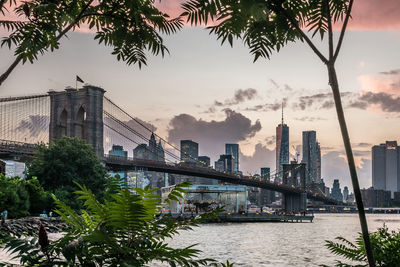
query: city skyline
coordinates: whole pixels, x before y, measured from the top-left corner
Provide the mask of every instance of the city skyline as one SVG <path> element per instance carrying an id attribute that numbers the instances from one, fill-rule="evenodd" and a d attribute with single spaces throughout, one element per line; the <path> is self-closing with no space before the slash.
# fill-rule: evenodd
<path id="1" fill-rule="evenodd" d="M 192 138 L 202 144 L 201 154 L 208 154 L 215 159 L 223 150 L 224 143 L 239 143 L 242 151 L 240 168 L 253 173 L 258 172 L 260 166 L 274 166 L 275 160 L 274 141 L 274 127 L 279 123 L 280 103 L 284 99 L 287 124 L 291 127 L 290 138 L 290 152 L 294 154 L 292 147 L 301 145 L 301 132 L 312 129 L 317 131 L 321 145 L 322 167 L 322 176 L 329 185 L 335 177 L 341 179 L 341 184 L 351 186 L 335 111 L 332 106 L 330 92 L 324 67 L 313 57 L 307 47 L 300 43 L 291 44 L 278 54 L 273 54 L 271 60 L 260 60 L 254 64 L 246 48 L 236 42 L 233 49 L 219 43 L 202 28 L 185 27 L 179 34 L 164 38 L 172 54 L 163 59 L 149 56 L 149 66 L 142 69 L 116 61 L 110 54 L 110 50 L 94 42 L 90 33 L 71 33 L 68 40 L 61 41 L 61 50 L 41 56 L 37 62 L 18 67 L 0 89 L 0 96 L 17 95 L 46 92 L 50 89 L 62 90 L 67 86 L 74 86 L 76 74 L 89 83 L 102 86 L 110 97 L 136 116 L 155 125 L 160 136 L 166 137 L 176 144 L 178 139 Z M 398 140 L 399 125 L 398 121 L 400 112 L 398 108 L 400 72 L 398 48 L 400 44 L 399 2 L 385 0 L 376 8 L 376 1 L 356 1 L 353 16 L 338 65 L 338 71 L 345 104 L 347 118 L 362 187 L 369 187 L 371 183 L 371 146 L 389 140 Z M 1 59 L 0 68 L 5 69 L 11 61 L 13 52 L 2 48 L 0 52 Z M 175 15 L 179 2 L 169 1 L 165 8 Z M 204 129 L 205 137 L 199 136 L 199 129 Z M 373 15 L 366 18 L 364 13 Z"/>

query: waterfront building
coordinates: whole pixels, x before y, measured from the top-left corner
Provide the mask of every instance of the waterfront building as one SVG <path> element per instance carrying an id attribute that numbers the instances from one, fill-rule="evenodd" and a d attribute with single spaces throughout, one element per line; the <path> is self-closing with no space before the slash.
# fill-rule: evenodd
<path id="1" fill-rule="evenodd" d="M 123 150 L 123 146 L 117 145 L 112 145 L 112 149 L 109 151 L 109 155 L 113 156 L 117 156 L 127 158 L 128 154 L 128 152 Z"/>
<path id="2" fill-rule="evenodd" d="M 197 163 L 198 159 L 199 151 L 198 143 L 195 142 L 191 140 L 181 140 L 180 143 L 180 154 L 181 152 L 180 158 L 182 162 L 189 163 Z"/>
<path id="3" fill-rule="evenodd" d="M 210 165 L 210 157 L 206 156 L 199 156 L 198 158 L 199 162 L 201 165 L 201 166 L 205 167 L 209 167 Z"/>
<path id="4" fill-rule="evenodd" d="M 396 141 L 386 141 L 386 143 L 378 145 L 372 147 L 372 186 L 376 189 L 387 190 L 391 191 L 392 199 L 394 196 L 394 192 L 400 191 L 400 147 L 398 146 Z"/>
<path id="5" fill-rule="evenodd" d="M 0 160 L 0 174 L 2 174 L 8 177 L 13 177 L 17 176 L 21 178 L 25 178 L 26 176 L 26 164 L 24 163 L 11 160 Z"/>
<path id="6" fill-rule="evenodd" d="M 302 162 L 306 164 L 306 183 L 309 184 L 312 182 L 319 183 L 321 182 L 321 156 L 320 145 L 317 141 L 316 136 L 316 131 L 303 131 L 302 136 L 303 157 Z"/>
<path id="7" fill-rule="evenodd" d="M 289 128 L 285 123 L 284 125 L 283 114 L 283 105 L 282 108 L 282 119 L 281 124 L 279 124 L 276 128 L 276 180 L 281 181 L 282 179 L 282 164 L 289 164 Z"/>
<path id="8" fill-rule="evenodd" d="M 367 189 L 361 189 L 361 194 L 364 206 L 367 207 L 383 207 L 387 206 L 390 202 L 391 198 L 391 191 L 381 190 L 383 189 L 376 189 L 372 187 L 371 187 Z"/>
<path id="9" fill-rule="evenodd" d="M 340 184 L 338 179 L 334 179 L 334 180 L 331 192 L 331 197 L 337 199 L 339 201 L 343 201 L 343 196 L 341 191 Z"/>
<path id="10" fill-rule="evenodd" d="M 128 152 L 124 150 L 123 151 L 123 146 L 117 145 L 112 145 L 112 149 L 107 153 L 111 156 L 115 156 L 125 158 L 129 157 L 128 156 Z M 115 176 L 117 173 L 121 178 L 125 178 L 127 177 L 127 173 L 125 172 L 110 172 L 111 177 L 112 176 Z"/>
<path id="11" fill-rule="evenodd" d="M 234 159 L 234 163 L 233 172 L 237 173 L 239 170 L 239 145 L 237 144 L 225 144 L 225 154 L 228 155 L 232 155 Z"/>
<path id="12" fill-rule="evenodd" d="M 349 194 L 349 191 L 347 186 L 345 186 L 343 190 L 343 201 L 346 202 L 348 198 Z"/>

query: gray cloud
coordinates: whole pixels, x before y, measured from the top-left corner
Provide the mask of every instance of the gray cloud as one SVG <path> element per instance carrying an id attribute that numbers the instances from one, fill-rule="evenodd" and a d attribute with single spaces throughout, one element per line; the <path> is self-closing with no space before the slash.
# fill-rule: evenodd
<path id="1" fill-rule="evenodd" d="M 372 147 L 372 144 L 363 142 L 355 144 L 355 146 L 360 147 Z"/>
<path id="2" fill-rule="evenodd" d="M 377 105 L 383 110 L 381 111 L 392 112 L 400 112 L 400 97 L 385 93 L 381 92 L 381 93 L 366 92 L 365 94 L 361 95 L 359 99 L 360 101 L 368 104 L 369 105 Z"/>
<path id="3" fill-rule="evenodd" d="M 342 190 L 344 186 L 349 186 L 349 188 L 352 192 L 352 185 L 349 172 L 348 165 L 344 158 L 342 153 L 337 151 L 332 151 L 322 156 L 322 178 L 324 179 L 326 186 L 332 188 L 333 180 L 335 179 L 339 179 Z M 362 157 L 361 162 L 361 167 L 357 169 L 360 185 L 362 187 L 367 188 L 371 186 L 371 160 Z"/>
<path id="4" fill-rule="evenodd" d="M 287 106 L 288 98 L 284 98 L 282 102 L 269 103 L 265 104 L 256 105 L 252 107 L 248 107 L 244 110 L 249 111 L 259 111 L 257 112 L 263 111 L 261 112 L 275 111 L 281 109 L 283 104 L 283 108 Z"/>
<path id="5" fill-rule="evenodd" d="M 308 122 L 319 121 L 326 120 L 326 119 L 321 117 L 317 117 L 303 116 L 305 117 L 300 117 L 294 118 L 295 120 L 302 121 L 310 121 Z"/>
<path id="6" fill-rule="evenodd" d="M 245 102 L 246 100 L 250 100 L 254 99 L 257 95 L 257 90 L 252 88 L 250 88 L 243 90 L 244 89 L 240 89 L 236 90 L 234 95 L 233 99 L 229 99 L 225 100 L 225 105 L 228 106 L 239 104 Z"/>
<path id="7" fill-rule="evenodd" d="M 263 167 L 269 167 L 271 168 L 271 172 L 276 169 L 275 168 L 275 149 L 271 150 L 267 148 L 267 147 L 260 143 L 258 143 L 255 147 L 255 151 L 251 156 L 247 156 L 240 153 L 240 168 L 246 175 L 249 171 L 249 173 L 253 174 L 257 173 L 260 174 L 260 168 Z"/>
<path id="8" fill-rule="evenodd" d="M 387 75 L 395 75 L 400 74 L 400 69 L 394 69 L 396 70 L 392 70 L 385 72 L 381 72 L 378 74 Z"/>
<path id="9" fill-rule="evenodd" d="M 241 114 L 229 109 L 224 109 L 226 117 L 223 121 L 206 121 L 201 119 L 197 119 L 189 114 L 179 114 L 170 120 L 168 132 L 168 140 L 178 145 L 182 139 L 190 139 L 199 143 L 200 154 L 211 156 L 225 153 L 224 152 L 224 143 L 236 143 L 252 137 L 261 130 L 261 123 L 257 120 L 253 125 L 250 119 Z"/>
<path id="10" fill-rule="evenodd" d="M 297 103 L 292 103 L 292 108 L 295 110 L 306 110 L 304 109 L 309 108 L 313 107 L 319 109 L 330 109 L 334 107 L 334 104 L 333 97 L 332 93 L 319 93 L 317 94 L 305 96 L 300 96 L 297 101 Z M 343 92 L 342 91 L 341 96 L 346 102 L 349 98 L 354 97 L 354 93 L 350 92 Z"/>
<path id="11" fill-rule="evenodd" d="M 276 136 L 274 135 L 272 136 L 270 136 L 265 139 L 266 144 L 268 145 L 272 145 L 276 143 Z"/>

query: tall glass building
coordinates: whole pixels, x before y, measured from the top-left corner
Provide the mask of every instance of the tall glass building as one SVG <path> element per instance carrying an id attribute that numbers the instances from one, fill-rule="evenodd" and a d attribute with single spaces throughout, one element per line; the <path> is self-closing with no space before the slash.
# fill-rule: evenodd
<path id="1" fill-rule="evenodd" d="M 180 148 L 181 156 L 180 154 L 181 161 L 186 162 L 197 163 L 198 159 L 199 153 L 198 143 L 195 142 L 191 140 L 181 140 L 180 143 Z"/>
<path id="2" fill-rule="evenodd" d="M 237 144 L 225 144 L 225 154 L 228 155 L 232 155 L 234 159 L 234 165 L 233 172 L 238 172 L 239 170 L 239 145 Z"/>
<path id="3" fill-rule="evenodd" d="M 398 146 L 396 141 L 386 141 L 385 143 L 378 145 L 372 146 L 372 185 L 375 189 L 390 190 L 392 198 L 394 197 L 394 192 L 400 192 L 400 146 Z"/>
<path id="4" fill-rule="evenodd" d="M 321 183 L 321 157 L 320 146 L 316 138 L 316 131 L 303 131 L 302 135 L 303 147 L 303 157 L 302 162 L 306 164 L 306 184 L 315 183 Z"/>
<path id="5" fill-rule="evenodd" d="M 282 164 L 289 164 L 289 127 L 285 124 L 283 122 L 283 117 L 282 119 L 282 123 L 277 126 L 276 129 L 276 170 L 277 176 L 275 177 L 279 180 L 283 179 L 282 178 Z"/>

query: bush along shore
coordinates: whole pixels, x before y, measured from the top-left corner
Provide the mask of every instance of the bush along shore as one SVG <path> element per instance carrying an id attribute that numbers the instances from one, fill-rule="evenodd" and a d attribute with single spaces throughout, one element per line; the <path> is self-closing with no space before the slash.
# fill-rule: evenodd
<path id="1" fill-rule="evenodd" d="M 5 233 L 14 236 L 19 237 L 23 235 L 27 235 L 31 236 L 33 235 L 37 235 L 39 230 L 40 224 L 43 224 L 49 233 L 56 233 L 61 232 L 68 227 L 60 218 L 54 217 L 49 218 L 39 217 L 26 217 L 18 219 L 7 219 L 4 223 L 0 223 L 0 233 Z"/>

